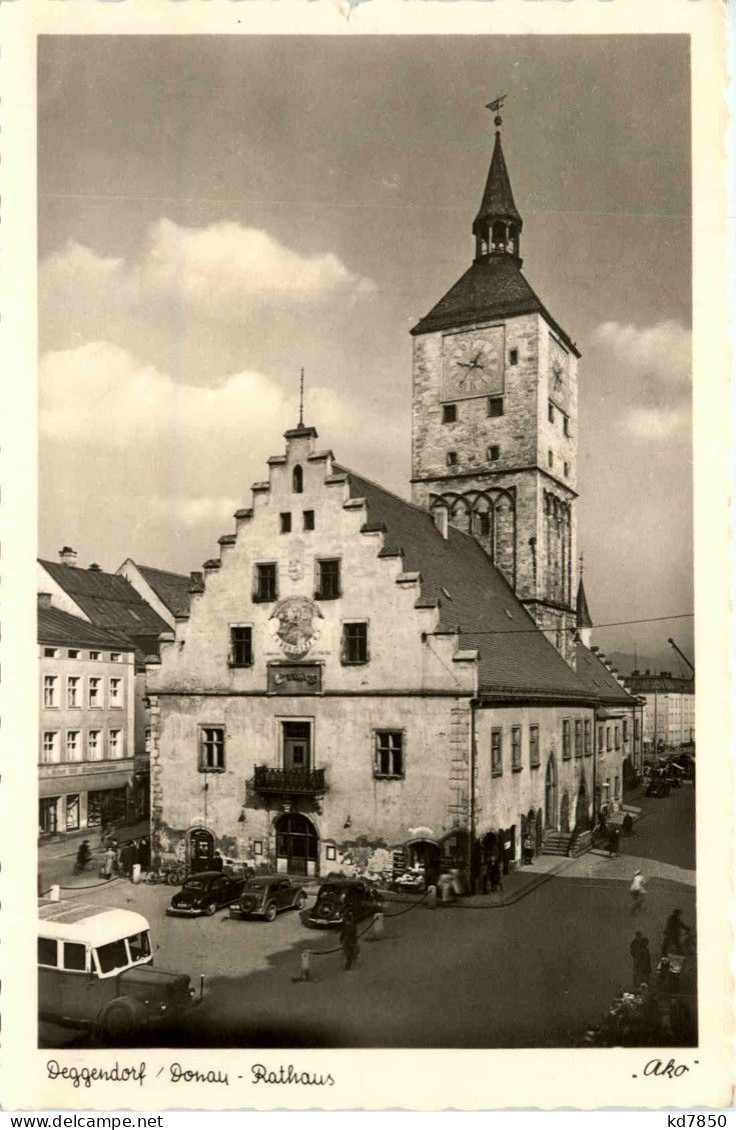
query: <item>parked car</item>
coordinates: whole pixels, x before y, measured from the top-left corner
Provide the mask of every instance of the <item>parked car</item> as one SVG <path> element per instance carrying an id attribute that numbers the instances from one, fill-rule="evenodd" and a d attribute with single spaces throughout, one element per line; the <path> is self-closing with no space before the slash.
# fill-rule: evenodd
<path id="1" fill-rule="evenodd" d="M 670 793 L 670 782 L 664 778 L 652 777 L 646 791 L 646 796 L 663 797 L 667 797 Z"/>
<path id="2" fill-rule="evenodd" d="M 252 917 L 261 917 L 271 923 L 281 911 L 292 909 L 303 910 L 307 900 L 307 893 L 301 885 L 293 883 L 285 875 L 262 875 L 248 879 L 238 901 L 230 904 L 229 911 L 230 917 L 240 919 Z"/>
<path id="3" fill-rule="evenodd" d="M 374 885 L 365 880 L 347 877 L 333 877 L 323 882 L 319 889 L 316 902 L 308 917 L 307 921 L 310 926 L 320 928 L 338 927 L 342 925 L 345 910 L 348 906 L 359 920 L 383 910 L 384 898 Z"/>
<path id="4" fill-rule="evenodd" d="M 64 1026 L 92 1029 L 111 1041 L 131 1038 L 137 1031 L 178 1018 L 195 1000 L 188 975 L 154 969 L 148 921 L 141 915 L 128 910 L 51 902 L 40 905 L 38 929 L 38 1011 L 40 1020 Z"/>
<path id="5" fill-rule="evenodd" d="M 218 871 L 201 871 L 186 878 L 180 891 L 173 895 L 166 913 L 170 915 L 213 915 L 217 909 L 227 906 L 238 899 L 243 889 L 245 882 L 244 878 L 235 878 Z"/>

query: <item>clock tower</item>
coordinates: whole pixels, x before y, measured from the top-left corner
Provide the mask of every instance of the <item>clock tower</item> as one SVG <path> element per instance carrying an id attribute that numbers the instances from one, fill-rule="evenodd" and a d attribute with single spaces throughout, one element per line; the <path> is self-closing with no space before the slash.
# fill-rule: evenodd
<path id="1" fill-rule="evenodd" d="M 515 204 L 501 142 L 499 107 L 495 102 L 495 141 L 484 194 L 472 227 L 476 254 L 470 267 L 413 330 L 412 500 L 437 514 L 445 514 L 451 524 L 475 536 L 543 630 L 567 661 L 574 666 L 576 568 L 577 362 L 580 355 L 573 341 L 550 315 L 521 272 L 520 244 L 523 222 Z"/>

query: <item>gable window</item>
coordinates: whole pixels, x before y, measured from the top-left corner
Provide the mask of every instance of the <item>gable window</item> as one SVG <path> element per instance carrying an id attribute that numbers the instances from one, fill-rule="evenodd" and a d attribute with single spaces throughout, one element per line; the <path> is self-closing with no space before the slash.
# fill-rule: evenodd
<path id="1" fill-rule="evenodd" d="M 512 348 L 509 352 L 509 365 L 513 366 L 518 364 L 518 348 Z"/>
<path id="2" fill-rule="evenodd" d="M 490 461 L 497 461 L 500 457 L 500 445 L 490 445 L 487 449 L 487 459 Z"/>
<path id="3" fill-rule="evenodd" d="M 315 528 L 315 514 L 313 510 L 305 510 L 303 513 L 303 529 L 306 531 L 313 531 Z"/>
<path id="4" fill-rule="evenodd" d="M 446 455 L 446 465 L 452 467 L 457 465 L 458 459 L 457 452 L 453 451 L 449 451 Z"/>
<path id="5" fill-rule="evenodd" d="M 521 771 L 522 767 L 521 750 L 521 726 L 512 726 L 511 731 L 512 770 L 514 772 Z"/>
<path id="6" fill-rule="evenodd" d="M 586 756 L 590 755 L 592 751 L 592 725 L 590 719 L 586 719 L 584 723 L 584 752 Z"/>
<path id="7" fill-rule="evenodd" d="M 236 625 L 230 627 L 230 666 L 243 667 L 251 666 L 253 662 L 252 635 L 252 626 Z"/>
<path id="8" fill-rule="evenodd" d="M 43 701 L 44 707 L 57 707 L 57 677 L 46 675 L 43 680 Z"/>
<path id="9" fill-rule="evenodd" d="M 582 719 L 575 719 L 575 757 L 581 757 L 583 753 L 583 744 Z"/>
<path id="10" fill-rule="evenodd" d="M 80 679 L 78 676 L 70 676 L 67 680 L 67 706 L 73 709 L 82 705 L 79 699 Z"/>
<path id="11" fill-rule="evenodd" d="M 321 559 L 317 563 L 317 581 L 315 599 L 337 599 L 340 595 L 340 559 Z"/>
<path id="12" fill-rule="evenodd" d="M 71 762 L 76 761 L 81 759 L 81 753 L 80 732 L 77 730 L 68 730 L 66 737 L 66 761 Z"/>
<path id="13" fill-rule="evenodd" d="M 554 423 L 554 406 L 552 401 L 548 401 L 548 420 L 550 423 Z"/>
<path id="14" fill-rule="evenodd" d="M 364 622 L 344 622 L 343 627 L 343 633 L 341 655 L 341 662 L 346 665 L 356 665 L 368 663 L 368 624 Z"/>
<path id="15" fill-rule="evenodd" d="M 404 777 L 404 735 L 402 730 L 381 730 L 375 732 L 374 777 Z"/>
<path id="16" fill-rule="evenodd" d="M 292 475 L 292 489 L 293 493 L 303 493 L 303 471 L 301 465 L 296 465 L 293 470 Z"/>
<path id="17" fill-rule="evenodd" d="M 569 759 L 571 755 L 571 724 L 570 719 L 563 719 L 563 734 L 562 753 L 563 759 Z"/>
<path id="18" fill-rule="evenodd" d="M 277 599 L 277 568 L 276 563 L 260 563 L 256 565 L 255 582 L 255 590 L 253 596 L 254 602 L 271 602 Z"/>
<path id="19" fill-rule="evenodd" d="M 109 705 L 112 707 L 122 707 L 122 679 L 118 678 L 111 678 L 109 681 Z"/>
<path id="20" fill-rule="evenodd" d="M 491 768 L 492 776 L 498 776 L 502 775 L 502 731 L 499 727 L 491 730 Z"/>
<path id="21" fill-rule="evenodd" d="M 88 689 L 88 704 L 90 708 L 98 708 L 102 706 L 101 685 L 102 681 L 100 677 L 90 677 Z"/>
<path id="22" fill-rule="evenodd" d="M 539 726 L 536 724 L 530 725 L 529 732 L 529 762 L 531 768 L 539 767 L 540 763 L 539 740 Z"/>
<path id="23" fill-rule="evenodd" d="M 112 759 L 123 757 L 123 752 L 121 740 L 121 731 L 118 729 L 110 729 L 108 737 L 108 756 Z"/>
<path id="24" fill-rule="evenodd" d="M 57 732 L 44 732 L 43 735 L 42 758 L 41 756 L 42 763 L 55 763 L 59 761 L 59 736 Z"/>
<path id="25" fill-rule="evenodd" d="M 487 415 L 494 418 L 503 416 L 503 397 L 499 396 L 489 397 L 487 404 Z"/>
<path id="26" fill-rule="evenodd" d="M 101 730 L 97 729 L 91 729 L 88 731 L 87 746 L 87 751 L 88 759 L 93 760 L 102 760 Z"/>
<path id="27" fill-rule="evenodd" d="M 225 768 L 225 729 L 221 726 L 200 726 L 199 759 L 198 767 L 200 772 L 222 772 Z"/>
<path id="28" fill-rule="evenodd" d="M 445 404 L 442 409 L 442 423 L 445 424 L 456 422 L 457 418 L 457 404 Z"/>
<path id="29" fill-rule="evenodd" d="M 282 534 L 291 532 L 292 525 L 290 512 L 284 512 L 280 514 L 280 531 Z"/>

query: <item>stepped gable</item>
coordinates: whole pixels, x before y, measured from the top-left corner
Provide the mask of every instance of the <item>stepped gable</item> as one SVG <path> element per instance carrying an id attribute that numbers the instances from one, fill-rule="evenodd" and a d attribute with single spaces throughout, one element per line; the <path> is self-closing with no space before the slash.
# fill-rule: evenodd
<path id="1" fill-rule="evenodd" d="M 538 628 L 503 577 L 474 538 L 449 526 L 447 540 L 442 536 L 428 512 L 347 469 L 335 466 L 335 470 L 347 474 L 351 497 L 365 498 L 367 509 L 367 526 L 384 529 L 384 556 L 391 552 L 402 552 L 404 572 L 418 572 L 421 576 L 420 606 L 437 605 L 440 611 L 439 630 L 459 630 L 462 651 L 476 649 L 479 653 L 479 692 L 485 697 L 531 696 L 543 699 L 587 702 L 596 697 L 580 680 Z"/>
<path id="2" fill-rule="evenodd" d="M 176 617 L 184 617 L 189 614 L 190 600 L 190 592 L 192 584 L 191 575 L 183 575 L 146 566 L 138 565 L 138 570 L 162 602 L 171 612 Z"/>
<path id="3" fill-rule="evenodd" d="M 583 684 L 604 704 L 619 705 L 631 707 L 636 706 L 636 701 L 620 684 L 596 654 L 586 647 L 582 642 L 578 641 L 576 648 L 576 668 L 577 674 Z"/>

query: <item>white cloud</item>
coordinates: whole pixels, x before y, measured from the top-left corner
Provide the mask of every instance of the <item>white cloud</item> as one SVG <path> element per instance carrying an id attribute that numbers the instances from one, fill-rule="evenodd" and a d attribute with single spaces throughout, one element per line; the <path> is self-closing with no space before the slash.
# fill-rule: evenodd
<path id="1" fill-rule="evenodd" d="M 685 406 L 668 408 L 646 407 L 628 409 L 624 417 L 624 425 L 630 434 L 640 439 L 664 439 L 682 431 L 688 427 L 690 422 L 690 414 Z"/>
<path id="2" fill-rule="evenodd" d="M 158 518 L 164 522 L 187 527 L 212 526 L 219 522 L 223 529 L 232 525 L 232 518 L 237 508 L 242 505 L 242 501 L 232 497 L 213 496 L 173 497 L 151 496 L 149 503 L 150 509 Z"/>

